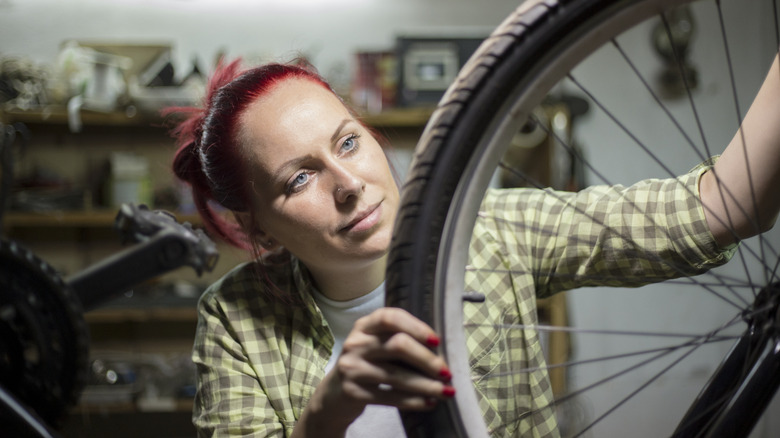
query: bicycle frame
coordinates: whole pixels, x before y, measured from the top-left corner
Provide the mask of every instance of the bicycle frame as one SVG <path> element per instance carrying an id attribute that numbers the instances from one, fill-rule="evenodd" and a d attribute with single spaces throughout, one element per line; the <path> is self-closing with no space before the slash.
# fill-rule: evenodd
<path id="1" fill-rule="evenodd" d="M 780 341 L 777 337 L 780 290 L 780 283 L 776 283 L 761 291 L 757 303 L 756 315 L 748 318 L 749 324 L 748 328 L 726 357 L 694 402 L 679 424 L 672 437 L 678 438 L 705 436 L 709 438 L 730 437 L 752 430 L 762 413 L 770 403 L 780 384 Z M 746 373 L 750 376 L 739 386 L 735 383 Z"/>

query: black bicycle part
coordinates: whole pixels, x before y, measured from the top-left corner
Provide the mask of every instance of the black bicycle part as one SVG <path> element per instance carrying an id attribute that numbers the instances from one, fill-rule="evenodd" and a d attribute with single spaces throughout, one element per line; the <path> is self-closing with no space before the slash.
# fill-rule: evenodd
<path id="1" fill-rule="evenodd" d="M 748 317 L 748 329 L 732 349 L 683 418 L 673 434 L 673 438 L 695 437 L 718 438 L 726 438 L 744 435 L 754 428 L 761 415 L 772 400 L 780 385 L 780 310 L 780 282 L 768 286 L 760 291 L 754 304 L 745 313 Z M 749 375 L 744 382 L 735 381 L 734 376 Z"/>
<path id="2" fill-rule="evenodd" d="M 200 230 L 194 230 L 190 224 L 179 224 L 173 216 L 165 212 L 150 210 L 144 206 L 124 204 L 117 215 L 116 226 L 124 242 L 135 245 L 75 275 L 67 282 L 48 264 L 12 240 L 0 240 L 0 421 L 6 431 L 11 431 L 18 436 L 32 436 L 46 438 L 57 435 L 51 429 L 58 429 L 68 410 L 76 401 L 85 384 L 88 373 L 88 330 L 83 317 L 84 312 L 95 308 L 137 284 L 185 265 L 193 267 L 199 275 L 214 268 L 218 257 L 215 244 Z"/>
<path id="3" fill-rule="evenodd" d="M 15 397 L 20 404 L 28 407 L 49 425 L 59 425 L 67 411 L 76 401 L 86 381 L 87 373 L 89 335 L 79 300 L 52 267 L 29 251 L 12 241 L 0 240 L 0 385 Z"/>
<path id="4" fill-rule="evenodd" d="M 190 266 L 200 275 L 204 270 L 211 271 L 217 263 L 218 254 L 215 244 L 199 229 L 193 229 L 191 225 L 178 223 L 173 215 L 157 210 L 149 210 L 145 205 L 124 204 L 119 211 L 115 223 L 124 243 L 135 243 L 137 244 L 100 262 L 68 278 L 67 282 L 77 295 L 85 311 L 91 310 L 125 292 L 136 284 L 183 266 Z"/>
<path id="5" fill-rule="evenodd" d="M 21 402 L 12 394 L 0 385 L 0 422 L 3 426 L 4 432 L 12 435 L 17 438 L 57 438 L 58 434 L 47 425 L 45 421 L 38 416 L 35 412 Z"/>

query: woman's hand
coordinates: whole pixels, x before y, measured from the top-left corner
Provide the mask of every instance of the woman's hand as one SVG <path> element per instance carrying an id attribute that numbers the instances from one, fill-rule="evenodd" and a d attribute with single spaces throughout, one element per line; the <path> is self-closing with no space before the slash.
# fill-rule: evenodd
<path id="1" fill-rule="evenodd" d="M 443 358 L 431 350 L 439 344 L 439 339 L 429 326 L 402 309 L 394 308 L 382 308 L 358 320 L 344 343 L 342 352 L 334 367 L 317 388 L 292 436 L 308 436 L 310 432 L 319 436 L 341 435 L 352 421 L 359 416 L 367 404 L 379 404 L 398 407 L 399 409 L 420 411 L 432 409 L 438 401 L 455 396 L 455 389 L 449 385 L 451 374 Z"/>

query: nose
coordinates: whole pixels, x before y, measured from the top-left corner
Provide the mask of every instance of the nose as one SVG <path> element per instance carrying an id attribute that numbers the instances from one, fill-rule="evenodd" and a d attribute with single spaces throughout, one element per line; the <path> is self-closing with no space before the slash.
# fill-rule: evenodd
<path id="1" fill-rule="evenodd" d="M 334 196 L 337 202 L 342 203 L 346 203 L 353 199 L 358 199 L 362 194 L 365 188 L 365 182 L 356 173 L 345 167 L 339 167 L 334 168 Z"/>

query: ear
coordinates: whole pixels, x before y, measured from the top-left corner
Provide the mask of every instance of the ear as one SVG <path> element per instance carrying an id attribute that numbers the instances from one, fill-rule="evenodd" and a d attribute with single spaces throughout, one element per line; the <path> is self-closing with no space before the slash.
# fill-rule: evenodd
<path id="1" fill-rule="evenodd" d="M 274 238 L 260 227 L 249 212 L 233 212 L 234 217 L 239 225 L 244 229 L 251 240 L 257 242 L 260 246 L 269 251 L 277 248 L 279 245 Z"/>

